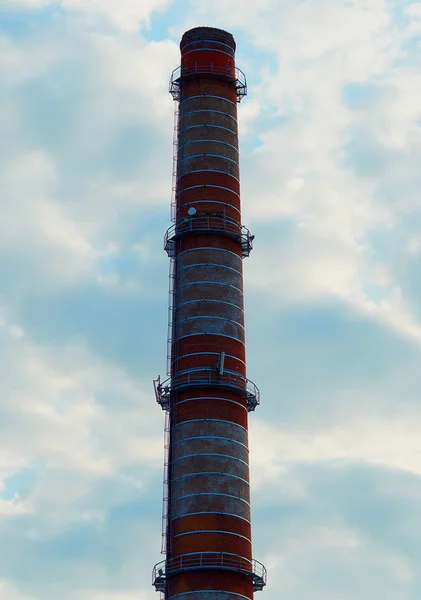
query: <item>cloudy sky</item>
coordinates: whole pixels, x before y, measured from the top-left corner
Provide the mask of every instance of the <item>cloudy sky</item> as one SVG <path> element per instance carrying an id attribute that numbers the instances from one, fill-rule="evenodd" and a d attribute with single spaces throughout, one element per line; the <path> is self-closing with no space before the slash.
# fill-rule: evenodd
<path id="1" fill-rule="evenodd" d="M 163 415 L 154 400 L 151 380 L 165 371 L 167 314 L 168 261 L 161 244 L 169 222 L 172 158 L 173 101 L 167 92 L 169 74 L 179 63 L 178 41 L 185 29 L 201 24 L 231 30 L 238 43 L 237 63 L 248 75 L 249 96 L 240 106 L 243 218 L 256 237 L 255 250 L 245 264 L 249 376 L 261 389 L 262 405 L 251 417 L 254 555 L 270 568 L 265 600 L 418 600 L 421 596 L 421 369 L 421 3 L 404 0 L 259 0 L 246 9 L 241 0 L 0 0 L 0 600 L 155 600 L 157 596 L 150 584 L 152 565 L 160 559 Z"/>

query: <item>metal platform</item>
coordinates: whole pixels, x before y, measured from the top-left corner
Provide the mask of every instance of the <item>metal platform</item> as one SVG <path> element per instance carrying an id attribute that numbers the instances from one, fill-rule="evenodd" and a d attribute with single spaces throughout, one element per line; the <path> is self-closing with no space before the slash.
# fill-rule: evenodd
<path id="1" fill-rule="evenodd" d="M 176 374 L 163 382 L 159 378 L 153 382 L 157 401 L 161 406 L 163 410 L 169 410 L 171 405 L 171 397 L 173 393 L 183 391 L 190 388 L 213 387 L 218 387 L 228 389 L 232 389 L 243 394 L 247 401 L 247 407 L 249 412 L 253 412 L 260 403 L 260 392 L 256 385 L 251 381 L 241 376 L 228 373 L 221 375 L 216 370 L 206 369 L 199 369 L 186 373 Z"/>
<path id="2" fill-rule="evenodd" d="M 154 566 L 152 577 L 152 583 L 155 587 L 156 591 L 165 592 L 165 584 L 168 577 L 182 572 L 198 570 L 224 570 L 241 573 L 250 578 L 253 582 L 253 591 L 262 591 L 267 582 L 267 571 L 263 564 L 255 560 L 251 560 L 234 554 L 226 553 L 221 553 L 207 552 L 205 553 L 194 553 L 175 557 L 167 561 L 163 561 Z"/>
<path id="3" fill-rule="evenodd" d="M 242 254 L 243 258 L 248 257 L 253 249 L 253 243 L 254 237 L 246 227 L 241 225 L 234 220 L 225 216 L 220 216 L 211 215 L 207 216 L 187 217 L 179 221 L 170 227 L 167 231 L 164 238 L 164 248 L 170 258 L 174 258 L 176 254 L 176 245 L 178 240 L 184 235 L 201 233 L 222 234 L 236 240 L 241 244 Z"/>
<path id="4" fill-rule="evenodd" d="M 179 67 L 173 71 L 170 81 L 169 90 L 174 100 L 179 101 L 180 97 L 181 82 L 192 78 L 199 77 L 213 78 L 226 80 L 234 85 L 236 89 L 238 102 L 241 102 L 242 98 L 247 95 L 247 83 L 245 74 L 239 68 L 228 65 L 224 67 L 209 61 L 196 61 L 195 63 Z"/>

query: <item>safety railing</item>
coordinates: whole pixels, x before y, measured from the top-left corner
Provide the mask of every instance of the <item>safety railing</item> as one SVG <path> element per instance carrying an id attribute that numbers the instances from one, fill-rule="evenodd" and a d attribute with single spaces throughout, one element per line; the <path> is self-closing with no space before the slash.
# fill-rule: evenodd
<path id="1" fill-rule="evenodd" d="M 247 228 L 236 221 L 223 215 L 222 216 L 212 215 L 204 215 L 206 216 L 187 217 L 172 225 L 167 231 L 164 238 L 164 248 L 170 258 L 175 257 L 177 248 L 177 242 L 180 237 L 186 234 L 193 233 L 202 233 L 223 234 L 236 240 L 241 244 L 242 254 L 244 258 L 249 256 L 253 248 L 253 243 L 254 237 Z"/>
<path id="2" fill-rule="evenodd" d="M 207 61 L 197 61 L 193 63 L 181 66 L 174 70 L 170 80 L 169 91 L 176 101 L 180 100 L 181 81 L 197 76 L 203 76 L 219 78 L 226 80 L 234 84 L 236 89 L 238 103 L 243 97 L 247 95 L 247 83 L 245 74 L 239 68 L 228 65 L 223 65 Z"/>
<path id="3" fill-rule="evenodd" d="M 169 385 L 170 379 L 166 380 L 163 384 L 160 380 L 160 376 L 157 379 L 153 381 L 154 389 L 157 403 L 161 406 L 163 410 L 168 411 L 170 408 L 170 387 Z"/>
<path id="4" fill-rule="evenodd" d="M 263 564 L 255 560 L 251 560 L 234 554 L 226 553 L 208 553 L 197 553 L 179 556 L 157 564 L 153 570 L 152 579 L 152 583 L 158 591 L 162 591 L 168 576 L 176 574 L 185 571 L 204 569 L 211 569 L 226 570 L 243 573 L 253 581 L 253 585 L 254 591 L 261 591 L 267 582 L 267 571 Z"/>
<path id="5" fill-rule="evenodd" d="M 166 574 L 164 571 L 165 569 L 165 561 L 164 561 L 154 566 L 152 577 L 152 585 L 155 586 L 156 591 L 165 592 Z"/>
<path id="6" fill-rule="evenodd" d="M 199 369 L 197 370 L 175 374 L 162 383 L 159 377 L 154 383 L 156 397 L 157 401 L 164 410 L 169 410 L 171 405 L 171 399 L 172 393 L 181 391 L 189 388 L 212 387 L 233 388 L 236 392 L 240 391 L 246 399 L 248 411 L 251 412 L 260 404 L 260 392 L 256 385 L 251 381 L 239 375 L 228 373 L 219 374 L 218 370 L 208 369 Z"/>

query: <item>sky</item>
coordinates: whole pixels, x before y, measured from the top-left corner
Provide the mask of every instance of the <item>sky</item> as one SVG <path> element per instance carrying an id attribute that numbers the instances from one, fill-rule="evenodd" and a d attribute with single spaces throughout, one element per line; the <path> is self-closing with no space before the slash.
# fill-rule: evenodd
<path id="1" fill-rule="evenodd" d="M 248 374 L 261 390 L 261 405 L 250 418 L 254 556 L 268 567 L 268 585 L 261 597 L 267 600 L 418 600 L 421 596 L 421 369 L 421 3 L 402 0 L 258 0 L 246 8 L 241 0 L 0 0 L 0 600 L 154 600 L 150 571 L 160 555 L 164 415 L 154 400 L 152 380 L 166 371 L 168 260 L 163 249 L 163 234 L 170 224 L 173 118 L 174 104 L 167 88 L 171 71 L 179 65 L 179 39 L 186 29 L 203 24 L 232 31 L 237 41 L 237 64 L 247 74 L 249 93 L 239 107 L 241 150 L 243 221 L 256 237 L 254 252 L 245 262 Z"/>

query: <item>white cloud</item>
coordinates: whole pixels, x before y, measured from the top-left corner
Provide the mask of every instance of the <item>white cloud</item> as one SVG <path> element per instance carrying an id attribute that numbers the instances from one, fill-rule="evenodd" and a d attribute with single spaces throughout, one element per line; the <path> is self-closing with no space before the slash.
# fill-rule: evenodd
<path id="1" fill-rule="evenodd" d="M 288 478 L 289 470 L 301 464 L 316 465 L 323 463 L 340 468 L 343 464 L 350 463 L 364 464 L 421 475 L 421 447 L 418 434 L 421 423 L 421 414 L 416 413 L 406 416 L 402 415 L 391 418 L 380 418 L 374 419 L 370 417 L 349 419 L 347 423 L 337 424 L 331 428 L 309 431 L 295 429 L 288 431 L 279 426 L 275 427 L 261 421 L 253 420 L 251 424 L 251 451 L 252 484 L 255 489 L 268 484 L 270 481 L 289 496 L 305 495 L 305 488 L 294 488 L 294 478 L 289 490 Z"/>
<path id="2" fill-rule="evenodd" d="M 36 9 L 52 4 L 55 0 L 1 0 L 0 6 L 5 6 L 9 8 L 17 8 L 21 7 L 25 8 Z"/>
<path id="3" fill-rule="evenodd" d="M 255 124 L 258 117 L 260 113 L 261 109 L 260 105 L 256 102 L 248 102 L 240 105 L 238 115 L 240 131 L 240 136 L 245 136 L 252 125 Z"/>
<path id="4" fill-rule="evenodd" d="M 134 590 L 132 594 L 121 593 L 115 592 L 110 592 L 106 589 L 98 591 L 92 592 L 88 592 L 82 596 L 82 600 L 148 600 L 152 594 L 151 593 L 143 592 L 138 590 Z"/>
<path id="5" fill-rule="evenodd" d="M 418 64 L 405 47 L 409 31 L 395 22 L 389 6 L 382 0 L 352 2 L 320 1 L 299 3 L 273 2 L 245 14 L 239 14 L 236 3 L 200 3 L 197 14 L 225 13 L 228 24 L 245 28 L 259 48 L 271 53 L 272 66 L 247 73 L 252 93 L 251 107 L 259 106 L 260 117 L 250 133 L 258 137 L 260 144 L 253 152 L 242 156 L 242 186 L 245 222 L 289 222 L 294 231 L 288 235 L 257 237 L 254 254 L 247 271 L 248 280 L 281 304 L 331 296 L 339 298 L 357 310 L 419 342 L 421 338 L 421 325 L 405 292 L 405 282 L 400 280 L 395 264 L 378 261 L 373 237 L 386 231 L 392 236 L 398 232 L 401 216 L 419 209 L 419 157 L 421 146 L 418 123 L 420 117 Z M 371 84 L 375 93 L 356 108 L 347 105 L 344 86 L 350 83 Z M 359 173 L 352 153 L 355 148 L 368 156 L 359 160 L 369 175 Z M 384 168 L 375 169 L 376 154 L 384 154 L 394 151 Z M 270 128 L 264 126 L 265 118 L 270 118 Z M 277 124 L 274 115 L 283 120 Z M 241 109 L 246 110 L 247 99 Z"/>
<path id="6" fill-rule="evenodd" d="M 1 425 L 0 469 L 4 470 L 3 489 L 7 489 L 7 477 L 17 475 L 26 469 L 36 469 L 36 483 L 22 496 L 18 491 L 11 500 L 0 500 L 0 514 L 4 516 L 32 513 L 48 518 L 50 525 L 45 530 L 60 528 L 71 520 L 81 520 L 86 511 L 101 514 L 105 502 L 89 505 L 88 495 L 103 478 L 113 478 L 118 484 L 114 496 L 131 493 L 140 494 L 144 484 L 137 477 L 124 475 L 123 470 L 143 466 L 161 472 L 162 455 L 161 414 L 156 407 L 149 389 L 145 392 L 121 370 L 104 362 L 80 347 L 56 348 L 38 347 L 21 338 L 11 336 L 5 319 L 0 334 L 2 345 L 1 359 L 6 371 L 0 385 L 1 399 L 0 405 Z M 113 406 L 104 407 L 105 397 L 113 398 Z M 157 434 L 151 433 L 150 426 L 155 423 Z M 105 506 L 112 500 L 108 497 Z"/>
<path id="7" fill-rule="evenodd" d="M 42 457 L 45 462 L 55 468 L 76 468 L 86 472 L 109 473 L 122 465 L 134 464 L 141 460 L 148 462 L 155 460 L 158 465 L 162 442 L 160 437 L 147 436 L 146 430 L 140 438 L 137 434 L 143 429 L 139 421 L 140 417 L 132 401 L 141 395 L 133 383 L 122 373 L 98 362 L 80 348 L 68 349 L 60 354 L 55 350 L 41 352 L 35 348 L 21 343 L 6 360 L 20 385 L 8 390 L 6 384 L 3 390 L 14 406 L 14 413 L 19 422 L 20 434 L 24 436 L 33 428 L 23 444 L 6 431 L 8 453 L 15 451 L 17 460 L 36 460 L 37 456 Z M 122 404 L 117 420 L 111 422 L 111 415 L 104 412 L 100 398 L 106 391 L 122 394 Z M 147 393 L 146 413 L 155 421 L 160 416 Z M 21 358 L 19 365 L 12 361 Z"/>
<path id="8" fill-rule="evenodd" d="M 414 17 L 417 19 L 421 19 L 421 7 L 419 3 L 412 3 L 407 6 L 404 8 L 406 14 Z"/>
<path id="9" fill-rule="evenodd" d="M 259 249 L 258 238 L 254 255 L 247 267 L 245 273 L 250 286 L 265 294 L 268 299 L 272 298 L 272 305 L 279 307 L 296 303 L 307 303 L 329 297 L 338 299 L 357 311 L 417 342 L 421 343 L 421 324 L 412 311 L 411 305 L 406 299 L 401 288 L 394 278 L 393 270 L 386 264 L 370 261 L 368 257 L 370 253 L 364 245 L 345 241 L 345 235 L 336 237 L 335 232 L 335 218 L 333 213 L 331 222 L 327 220 L 319 224 L 303 224 L 283 241 L 277 239 L 270 243 L 263 241 L 264 247 Z M 328 228 L 332 231 L 331 235 L 323 233 Z M 341 233 L 339 221 L 336 233 Z"/>
<path id="10" fill-rule="evenodd" d="M 124 234 L 114 226 L 130 222 L 128 215 L 139 210 L 141 204 L 149 208 L 164 203 L 171 188 L 172 135 L 173 103 L 168 93 L 168 78 L 175 61 L 176 47 L 172 42 L 145 43 L 144 38 L 76 30 L 70 25 L 61 35 L 50 31 L 30 34 L 17 43 L 11 36 L 1 36 L 0 66 L 2 94 L 0 117 L 0 132 L 11 141 L 7 152 L 0 156 L 0 178 L 2 182 L 2 202 L 0 218 L 4 236 L 1 252 L 6 262 L 15 251 L 20 269 L 28 271 L 27 287 L 32 286 L 35 275 L 45 285 L 56 285 L 85 279 L 131 291 L 134 284 L 101 272 L 101 259 L 110 243 L 117 245 L 114 236 Z M 161 152 L 162 139 L 167 142 L 168 154 Z M 57 64 L 61 64 L 58 77 Z"/>
<path id="11" fill-rule="evenodd" d="M 27 51 L 27 43 L 20 45 L 16 44 L 2 32 L 0 32 L 0 73 L 2 86 L 9 85 L 17 85 L 28 79 L 34 79 L 41 75 L 43 69 L 48 65 L 52 65 L 58 62 L 61 57 L 54 53 L 50 54 L 45 47 L 31 48 L 30 52 Z M 0 121 L 0 123 L 4 123 L 4 116 Z"/>
<path id="12" fill-rule="evenodd" d="M 0 498 L 0 519 L 4 519 L 6 517 L 12 517 L 24 514 L 28 512 L 26 508 L 21 501 L 17 498 L 10 500 L 5 500 Z"/>
<path id="13" fill-rule="evenodd" d="M 57 169 L 51 158 L 41 151 L 37 151 L 5 160 L 0 167 L 0 176 L 2 183 L 2 209 L 0 213 L 0 222 L 4 234 L 1 254 L 25 249 L 29 252 L 32 270 L 36 265 L 40 275 L 43 271 L 50 278 L 68 281 L 92 268 L 95 252 L 72 219 L 55 200 L 58 177 Z"/>
<path id="14" fill-rule="evenodd" d="M 120 108 L 120 117 L 125 117 L 129 114 L 141 121 L 148 123 L 153 119 L 162 119 L 170 122 L 172 104 L 168 91 L 168 83 L 171 70 L 177 59 L 177 46 L 172 42 L 168 40 L 146 43 L 142 39 L 121 38 L 108 35 L 97 35 L 92 37 L 93 49 L 99 60 L 96 66 L 95 76 L 100 86 L 106 86 L 110 93 L 124 95 L 129 103 Z"/>
<path id="15" fill-rule="evenodd" d="M 34 597 L 25 595 L 19 592 L 17 588 L 10 582 L 4 579 L 0 579 L 0 600 L 34 600 Z"/>
<path id="16" fill-rule="evenodd" d="M 128 32 L 135 32 L 143 25 L 147 25 L 152 14 L 156 11 L 162 11 L 170 5 L 173 0 L 141 0 L 141 2 L 134 0 L 119 0 L 118 3 L 113 0 L 10 0 L 6 0 L 6 5 L 18 8 L 36 9 L 47 6 L 59 6 L 64 9 L 70 11 L 76 11 L 83 14 L 95 16 L 104 17 L 117 27 Z"/>
<path id="17" fill-rule="evenodd" d="M 393 600 L 398 592 L 404 594 L 400 597 L 410 597 L 410 584 L 416 583 L 416 567 L 406 556 L 391 549 L 384 549 L 374 540 L 368 539 L 351 528 L 333 523 L 336 517 L 326 515 L 329 523 L 325 525 L 315 525 L 304 519 L 302 523 L 293 519 L 293 526 L 277 530 L 278 538 L 270 543 L 271 551 L 268 555 L 271 576 L 268 580 L 267 594 L 276 590 L 289 597 L 306 600 L 340 599 L 351 600 L 357 596 L 369 598 L 372 589 L 388 600 Z"/>
<path id="18" fill-rule="evenodd" d="M 121 0 L 117 3 L 112 0 L 61 0 L 61 4 L 65 9 L 78 11 L 106 16 L 109 20 L 122 29 L 129 31 L 136 31 L 140 25 L 147 23 L 153 12 L 158 10 L 162 10 L 171 4 L 171 0 L 143 0 L 139 2 L 135 0 Z"/>

